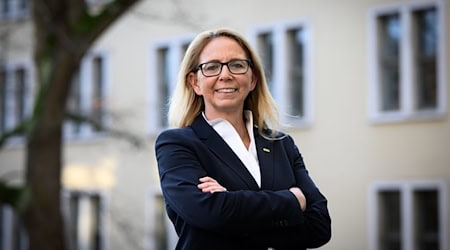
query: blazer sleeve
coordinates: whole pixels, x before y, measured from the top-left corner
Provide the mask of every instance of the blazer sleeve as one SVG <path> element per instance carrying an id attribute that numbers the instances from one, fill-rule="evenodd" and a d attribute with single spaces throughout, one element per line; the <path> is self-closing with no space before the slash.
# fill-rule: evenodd
<path id="1" fill-rule="evenodd" d="M 271 191 L 260 191 L 240 190 L 231 192 L 203 193 L 197 187 L 200 178 L 209 175 L 199 161 L 208 154 L 207 150 L 190 128 L 163 131 L 157 138 L 155 148 L 161 185 L 166 204 L 171 209 L 188 224 L 202 229 L 222 231 L 257 231 L 289 225 L 295 226 L 303 223 L 304 216 L 294 195 L 289 190 Z"/>
<path id="2" fill-rule="evenodd" d="M 307 207 L 304 213 L 304 224 L 292 226 L 273 230 L 266 231 L 254 236 L 253 242 L 263 245 L 269 245 L 277 249 L 287 250 L 290 249 L 317 248 L 327 243 L 331 238 L 331 219 L 328 211 L 326 198 L 319 190 L 309 175 L 299 150 L 290 136 L 286 135 L 283 139 L 283 147 L 292 168 L 296 182 L 295 186 L 299 187 L 305 195 L 307 202 Z"/>
<path id="3" fill-rule="evenodd" d="M 305 165 L 301 153 L 292 138 L 293 137 L 287 136 L 285 143 L 285 147 L 290 159 L 292 159 L 293 172 L 295 176 L 297 186 L 300 188 L 306 197 L 307 205 L 304 215 L 304 223 L 300 229 L 301 233 L 306 241 L 303 241 L 308 248 L 314 248 L 322 246 L 331 239 L 331 220 L 327 206 L 328 202 L 324 195 L 320 191 L 309 175 Z"/>

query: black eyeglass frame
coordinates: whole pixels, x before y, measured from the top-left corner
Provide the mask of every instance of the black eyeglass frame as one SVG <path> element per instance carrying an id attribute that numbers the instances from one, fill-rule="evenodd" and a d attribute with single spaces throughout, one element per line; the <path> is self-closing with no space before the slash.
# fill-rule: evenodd
<path id="1" fill-rule="evenodd" d="M 249 68 L 253 67 L 252 61 L 249 59 L 233 59 L 227 62 L 211 61 L 199 64 L 196 68 L 197 69 L 196 71 L 200 70 L 202 74 L 206 77 L 212 77 L 220 75 L 223 69 L 223 66 L 226 65 L 230 73 L 237 75 L 242 75 L 247 73 L 249 69 Z M 248 64 L 246 71 L 241 73 L 235 73 L 231 71 L 229 65 L 231 62 L 235 62 L 237 61 L 243 61 L 247 62 L 247 66 Z M 210 63 L 216 63 L 220 64 L 220 69 L 218 73 L 213 75 L 206 75 L 203 71 L 203 65 L 208 64 Z"/>

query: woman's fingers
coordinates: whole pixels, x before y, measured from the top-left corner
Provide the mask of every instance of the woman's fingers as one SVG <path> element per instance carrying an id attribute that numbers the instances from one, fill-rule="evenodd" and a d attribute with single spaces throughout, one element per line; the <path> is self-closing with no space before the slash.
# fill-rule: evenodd
<path id="1" fill-rule="evenodd" d="M 206 182 L 217 182 L 216 180 L 208 176 L 204 177 L 203 177 L 198 180 L 201 180 L 199 181 L 203 183 Z"/>
<path id="2" fill-rule="evenodd" d="M 288 190 L 290 191 L 294 194 L 298 201 L 300 205 L 302 211 L 305 211 L 307 203 L 306 198 L 303 193 L 302 190 L 298 187 L 293 187 Z"/>
<path id="3" fill-rule="evenodd" d="M 227 191 L 225 187 L 221 186 L 217 181 L 210 177 L 203 177 L 199 179 L 201 183 L 196 186 L 203 192 L 208 192 L 212 193 L 217 192 L 222 192 Z"/>

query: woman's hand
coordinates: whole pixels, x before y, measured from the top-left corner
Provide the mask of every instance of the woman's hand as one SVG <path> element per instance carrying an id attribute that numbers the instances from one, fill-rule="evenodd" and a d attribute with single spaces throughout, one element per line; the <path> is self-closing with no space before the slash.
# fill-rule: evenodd
<path id="1" fill-rule="evenodd" d="M 200 183 L 201 182 L 197 187 L 203 192 L 208 192 L 212 193 L 217 192 L 226 192 L 227 190 L 226 188 L 222 186 L 214 179 L 210 177 L 206 176 L 199 179 Z"/>
<path id="2" fill-rule="evenodd" d="M 306 198 L 300 188 L 296 187 L 293 187 L 288 190 L 290 191 L 294 194 L 298 201 L 300 205 L 302 211 L 305 211 L 306 207 Z"/>

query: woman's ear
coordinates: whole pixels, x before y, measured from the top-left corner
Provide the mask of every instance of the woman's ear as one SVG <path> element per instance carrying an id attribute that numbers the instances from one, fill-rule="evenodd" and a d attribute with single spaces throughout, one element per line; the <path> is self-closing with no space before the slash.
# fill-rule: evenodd
<path id="1" fill-rule="evenodd" d="M 192 72 L 190 73 L 189 73 L 188 77 L 188 81 L 191 86 L 196 94 L 199 95 L 201 95 L 201 90 L 197 83 L 198 81 L 196 73 Z"/>
<path id="2" fill-rule="evenodd" d="M 252 74 L 251 90 L 252 91 L 255 89 L 258 79 L 256 75 L 257 74 Z"/>

